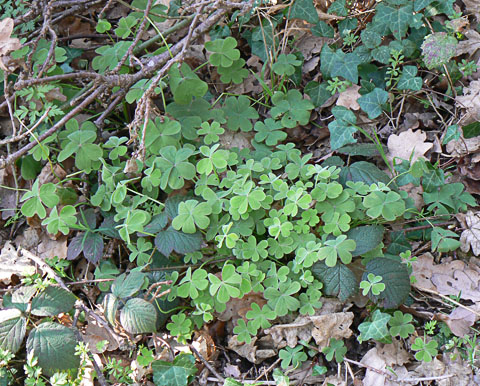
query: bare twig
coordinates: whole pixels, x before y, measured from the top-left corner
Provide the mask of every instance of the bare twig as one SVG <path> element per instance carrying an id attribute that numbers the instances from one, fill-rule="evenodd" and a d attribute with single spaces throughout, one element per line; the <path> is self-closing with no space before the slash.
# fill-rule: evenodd
<path id="1" fill-rule="evenodd" d="M 225 380 L 208 362 L 196 349 L 193 345 L 189 344 L 189 347 L 190 349 L 197 357 L 208 369 L 212 374 L 214 374 L 218 381 L 219 380 L 221 382 L 225 382 Z"/>

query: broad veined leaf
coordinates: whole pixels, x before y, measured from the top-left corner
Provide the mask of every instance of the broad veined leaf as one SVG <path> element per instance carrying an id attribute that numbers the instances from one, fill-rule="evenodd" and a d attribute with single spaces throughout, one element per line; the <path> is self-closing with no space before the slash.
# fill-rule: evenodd
<path id="1" fill-rule="evenodd" d="M 156 330 L 156 322 L 157 316 L 155 307 L 149 302 L 140 298 L 134 298 L 127 301 L 120 313 L 120 321 L 122 325 L 128 333 L 135 334 L 155 332 Z"/>
<path id="2" fill-rule="evenodd" d="M 356 247 L 352 254 L 353 256 L 357 256 L 362 255 L 374 249 L 382 242 L 384 233 L 384 227 L 380 225 L 370 225 L 368 226 L 361 226 L 350 229 L 347 233 L 348 239 L 354 240 L 356 243 Z"/>
<path id="3" fill-rule="evenodd" d="M 328 267 L 324 262 L 318 262 L 313 265 L 311 269 L 313 275 L 323 283 L 325 294 L 332 296 L 338 296 L 340 300 L 344 301 L 351 296 L 357 291 L 358 284 L 354 274 L 348 267 L 343 264 L 339 263 L 333 267 Z"/>
<path id="4" fill-rule="evenodd" d="M 49 322 L 44 322 L 37 327 L 31 330 L 28 337 L 26 347 L 29 354 L 31 353 L 38 358 L 38 363 L 45 375 L 50 376 L 57 371 L 70 370 L 77 370 L 80 361 L 80 357 L 75 355 L 75 347 L 78 342 L 72 329 L 57 323 Z"/>
<path id="5" fill-rule="evenodd" d="M 349 166 L 342 168 L 340 175 L 340 182 L 345 186 L 346 181 L 360 182 L 358 181 L 364 182 L 368 185 L 375 183 L 382 182 L 385 184 L 389 184 L 390 180 L 390 177 L 373 164 L 369 162 L 364 161 L 360 161 L 354 163 Z M 394 183 L 389 185 L 393 188 L 397 186 Z"/>
<path id="6" fill-rule="evenodd" d="M 0 310 L 0 348 L 7 350 L 15 354 L 19 350 L 26 333 L 26 319 L 20 310 L 11 308 L 13 309 L 8 309 Z"/>
<path id="7" fill-rule="evenodd" d="M 450 59 L 456 55 L 456 49 L 458 42 L 455 37 L 451 36 L 445 32 L 437 32 L 427 36 L 422 45 L 422 52 L 424 61 L 428 69 L 432 69 L 446 64 Z"/>
<path id="8" fill-rule="evenodd" d="M 126 298 L 132 296 L 139 291 L 143 284 L 146 276 L 145 273 L 134 271 L 127 275 L 124 273 L 118 276 L 112 285 L 112 292 L 116 297 L 121 298 Z"/>
<path id="9" fill-rule="evenodd" d="M 382 303 L 382 307 L 387 308 L 394 308 L 403 303 L 410 293 L 410 279 L 406 265 L 396 260 L 385 258 L 375 258 L 367 263 L 362 279 L 363 280 L 368 280 L 368 274 L 372 273 L 377 276 L 382 276 L 382 281 L 381 282 L 385 284 L 385 290 L 376 296 L 369 293 L 369 297 L 376 303 Z"/>
<path id="10" fill-rule="evenodd" d="M 158 232 L 155 239 L 155 245 L 160 252 L 165 256 L 168 257 L 173 250 L 178 253 L 183 254 L 196 251 L 200 249 L 203 241 L 202 234 L 198 232 L 192 234 L 188 234 L 177 230 L 170 226 L 166 230 Z"/>
<path id="11" fill-rule="evenodd" d="M 60 287 L 49 286 L 42 292 L 33 298 L 32 303 L 31 314 L 38 316 L 55 316 L 61 313 L 69 312 L 75 304 L 76 298 L 73 294 Z"/>

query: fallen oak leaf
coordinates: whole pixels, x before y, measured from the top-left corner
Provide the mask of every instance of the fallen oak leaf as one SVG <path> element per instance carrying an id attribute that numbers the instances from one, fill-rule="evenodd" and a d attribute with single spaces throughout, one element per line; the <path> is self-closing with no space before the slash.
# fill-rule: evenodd
<path id="1" fill-rule="evenodd" d="M 433 147 L 433 143 L 425 142 L 426 138 L 426 134 L 420 130 L 414 132 L 410 129 L 397 135 L 393 134 L 389 136 L 387 145 L 389 152 L 388 157 L 392 162 L 394 158 L 399 158 L 405 160 L 409 160 L 413 163 L 420 158 L 426 158 L 424 154 Z"/>
<path id="2" fill-rule="evenodd" d="M 465 217 L 465 221 L 467 228 L 462 233 L 460 237 L 460 241 L 461 245 L 460 247 L 463 252 L 467 252 L 471 249 L 473 254 L 476 256 L 480 255 L 480 212 L 474 213 L 472 211 L 468 211 Z"/>

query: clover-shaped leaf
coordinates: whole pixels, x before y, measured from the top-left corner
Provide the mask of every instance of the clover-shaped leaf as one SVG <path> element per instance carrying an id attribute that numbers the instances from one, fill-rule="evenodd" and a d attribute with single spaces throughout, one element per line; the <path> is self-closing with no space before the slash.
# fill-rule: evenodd
<path id="1" fill-rule="evenodd" d="M 307 354 L 303 352 L 303 345 L 299 345 L 293 348 L 287 346 L 286 348 L 279 351 L 279 358 L 282 359 L 281 366 L 284 369 L 291 365 L 295 368 L 299 367 L 308 358 Z"/>
<path id="2" fill-rule="evenodd" d="M 247 324 L 243 319 L 239 318 L 237 322 L 237 326 L 234 327 L 233 332 L 238 335 L 238 341 L 240 342 L 244 342 L 248 344 L 252 343 L 251 342 L 251 337 L 256 335 L 258 330 L 258 326 L 257 328 L 250 320 Z"/>
<path id="3" fill-rule="evenodd" d="M 364 280 L 360 282 L 360 288 L 364 290 L 362 292 L 363 296 L 366 296 L 370 291 L 373 295 L 377 296 L 382 292 L 385 290 L 385 284 L 381 282 L 383 278 L 372 273 L 368 273 L 367 280 Z"/>
<path id="4" fill-rule="evenodd" d="M 279 142 L 283 141 L 287 137 L 287 133 L 283 131 L 283 126 L 281 122 L 268 118 L 264 122 L 258 121 L 255 123 L 254 130 L 258 132 L 255 136 L 255 140 L 258 142 L 265 142 L 266 145 L 271 146 L 275 146 Z"/>
<path id="5" fill-rule="evenodd" d="M 173 189 L 180 189 L 184 184 L 185 179 L 190 180 L 194 178 L 195 174 L 195 166 L 186 160 L 195 152 L 190 148 L 184 147 L 178 150 L 173 146 L 166 146 L 160 150 L 160 157 L 156 158 L 155 163 L 162 172 L 160 180 L 160 188 L 165 190 L 168 186 Z"/>
<path id="6" fill-rule="evenodd" d="M 367 210 L 367 215 L 373 218 L 377 218 L 381 216 L 388 221 L 394 221 L 397 217 L 402 215 L 405 211 L 405 202 L 398 193 L 391 191 L 387 192 L 375 191 L 364 197 L 363 203 Z"/>
<path id="7" fill-rule="evenodd" d="M 417 351 L 415 355 L 415 359 L 425 362 L 431 362 L 432 360 L 438 353 L 437 346 L 438 348 L 438 342 L 435 340 L 431 340 L 427 343 L 425 339 L 420 338 L 416 338 L 415 342 L 411 345 L 412 350 Z"/>
<path id="8" fill-rule="evenodd" d="M 217 67 L 220 66 L 224 67 L 228 67 L 232 66 L 233 62 L 240 58 L 240 51 L 236 49 L 237 43 L 236 39 L 232 37 L 228 37 L 224 39 L 218 39 L 211 41 L 205 43 L 205 47 L 208 51 L 212 52 L 209 59 L 210 64 Z"/>
<path id="9" fill-rule="evenodd" d="M 395 337 L 395 336 L 399 336 L 404 339 L 408 338 L 408 336 L 414 333 L 415 329 L 411 322 L 413 320 L 413 316 L 410 314 L 404 314 L 400 311 L 395 311 L 393 316 L 388 323 L 390 327 L 390 334 Z"/>
<path id="10" fill-rule="evenodd" d="M 302 95 L 298 90 L 294 89 L 288 91 L 287 94 L 280 91 L 278 91 L 273 95 L 272 100 L 274 107 L 269 111 L 274 119 L 281 118 L 281 122 L 284 127 L 292 128 L 299 124 L 305 126 L 308 122 L 311 114 L 310 110 L 314 109 L 314 105 L 309 100 L 303 99 Z"/>
<path id="11" fill-rule="evenodd" d="M 337 262 L 338 256 L 344 264 L 349 264 L 352 259 L 352 251 L 354 251 L 356 247 L 356 243 L 352 240 L 348 240 L 346 235 L 340 235 L 334 239 L 325 241 L 325 246 L 319 249 L 319 256 L 320 260 L 325 260 L 325 264 L 329 267 L 335 266 Z"/>
<path id="12" fill-rule="evenodd" d="M 242 83 L 244 79 L 248 77 L 249 73 L 247 69 L 244 68 L 245 63 L 244 59 L 240 58 L 240 59 L 234 61 L 231 66 L 225 67 L 219 66 L 216 71 L 221 75 L 220 80 L 225 83 L 233 82 L 234 84 L 238 84 Z"/>
<path id="13" fill-rule="evenodd" d="M 208 91 L 208 86 L 206 82 L 202 81 L 186 63 L 183 63 L 179 66 L 174 66 L 170 69 L 169 74 L 170 87 L 173 94 L 175 102 L 183 105 L 189 104 L 194 96 L 201 97 Z"/>
<path id="14" fill-rule="evenodd" d="M 200 129 L 196 132 L 200 135 L 204 135 L 204 143 L 208 145 L 219 141 L 219 136 L 223 134 L 226 131 L 221 127 L 219 122 L 213 121 L 211 124 L 207 122 L 203 122 L 201 125 L 201 129 Z"/>
<path id="15" fill-rule="evenodd" d="M 75 165 L 79 170 L 83 170 L 87 173 L 90 173 L 95 163 L 99 163 L 98 160 L 102 157 L 103 152 L 100 146 L 93 143 L 97 136 L 96 132 L 89 130 L 78 130 L 68 135 L 68 139 L 66 144 L 58 156 L 58 161 L 63 162 L 68 158 L 75 154 Z"/>
<path id="16" fill-rule="evenodd" d="M 193 275 L 190 266 L 182 279 L 179 283 L 177 290 L 177 295 L 183 298 L 189 297 L 192 299 L 196 299 L 199 295 L 199 290 L 201 291 L 206 289 L 208 285 L 209 281 L 207 279 L 207 272 L 203 269 L 194 269 Z"/>
<path id="17" fill-rule="evenodd" d="M 211 283 L 209 291 L 211 296 L 216 296 L 216 299 L 221 303 L 227 303 L 231 297 L 236 298 L 240 296 L 241 292 L 238 287 L 241 284 L 242 280 L 241 276 L 235 271 L 235 267 L 231 264 L 225 264 L 222 270 L 221 279 L 217 276 L 210 273 L 208 276 L 210 283 Z"/>
<path id="18" fill-rule="evenodd" d="M 42 221 L 42 225 L 47 225 L 47 230 L 49 233 L 55 235 L 58 231 L 66 235 L 70 232 L 70 228 L 76 224 L 76 211 L 74 206 L 68 205 L 62 208 L 60 212 L 58 212 L 56 207 L 54 207 L 49 216 Z"/>
<path id="19" fill-rule="evenodd" d="M 249 319 L 249 323 L 252 323 L 253 327 L 265 329 L 271 326 L 270 320 L 274 320 L 277 316 L 275 312 L 267 305 L 265 305 L 261 308 L 255 303 L 251 303 L 251 309 L 246 314 L 247 319 Z"/>
<path id="20" fill-rule="evenodd" d="M 325 354 L 325 358 L 329 361 L 330 361 L 335 357 L 336 362 L 339 363 L 343 362 L 344 358 L 345 355 L 347 351 L 347 347 L 345 347 L 343 340 L 338 340 L 334 338 L 330 338 L 329 346 L 324 347 L 321 351 Z"/>
<path id="21" fill-rule="evenodd" d="M 173 219 L 172 224 L 173 228 L 177 230 L 181 230 L 185 233 L 189 233 L 191 234 L 196 232 L 196 227 L 202 229 L 206 229 L 210 223 L 209 215 L 211 214 L 211 207 L 208 203 L 204 202 L 199 203 L 197 200 L 189 200 L 180 203 L 178 207 L 178 215 Z"/>
<path id="22" fill-rule="evenodd" d="M 268 300 L 268 304 L 274 311 L 278 316 L 282 316 L 286 315 L 290 311 L 296 311 L 300 306 L 300 301 L 291 295 L 297 294 L 301 287 L 300 282 L 294 281 L 289 280 L 280 284 L 279 288 L 274 288 L 270 287 L 265 289 L 264 297 Z"/>
<path id="23" fill-rule="evenodd" d="M 259 115 L 256 109 L 250 106 L 249 99 L 244 95 L 238 97 L 228 97 L 225 101 L 223 108 L 223 110 L 227 119 L 227 126 L 229 130 L 235 131 L 239 130 L 246 132 L 251 131 L 253 127 L 251 119 L 258 119 Z"/>
<path id="24" fill-rule="evenodd" d="M 285 75 L 289 76 L 294 74 L 296 67 L 300 66 L 302 62 L 296 58 L 296 56 L 292 54 L 280 54 L 275 62 L 272 66 L 272 70 L 278 75 Z"/>

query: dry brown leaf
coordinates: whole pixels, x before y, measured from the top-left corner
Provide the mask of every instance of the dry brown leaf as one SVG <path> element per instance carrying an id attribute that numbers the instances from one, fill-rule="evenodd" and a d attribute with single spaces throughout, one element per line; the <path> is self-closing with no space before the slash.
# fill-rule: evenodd
<path id="1" fill-rule="evenodd" d="M 448 143 L 446 149 L 449 154 L 455 157 L 462 157 L 470 153 L 474 153 L 480 149 L 480 137 L 475 137 L 467 139 L 462 137 L 458 140 L 453 140 Z"/>
<path id="2" fill-rule="evenodd" d="M 295 347 L 299 340 L 310 341 L 312 337 L 320 349 L 326 346 L 331 338 L 340 339 L 348 338 L 353 334 L 349 328 L 353 320 L 354 314 L 351 312 L 337 312 L 311 316 L 300 316 L 292 323 L 272 326 L 271 328 L 265 330 L 265 334 L 270 334 L 275 342 L 276 348 L 282 348 L 286 346 Z"/>
<path id="3" fill-rule="evenodd" d="M 478 18 L 480 18 L 480 2 L 477 0 L 462 0 L 465 5 L 467 13 L 473 13 Z"/>
<path id="4" fill-rule="evenodd" d="M 4 18 L 0 23 L 0 56 L 4 56 L 13 51 L 17 50 L 21 48 L 20 40 L 17 38 L 12 38 L 10 37 L 13 31 L 14 25 L 14 20 L 11 18 Z"/>
<path id="5" fill-rule="evenodd" d="M 29 275 L 35 273 L 35 267 L 32 263 L 31 260 L 23 256 L 19 256 L 18 252 L 8 240 L 0 252 L 0 282 L 5 284 L 9 284 L 11 280 L 12 275 L 22 276 Z"/>
<path id="6" fill-rule="evenodd" d="M 413 273 L 417 281 L 412 285 L 421 290 L 423 289 L 436 291 L 445 296 L 460 294 L 461 299 L 466 299 L 474 301 L 480 301 L 480 274 L 477 267 L 472 264 L 468 265 L 464 262 L 459 260 L 455 260 L 448 263 L 438 264 L 434 264 L 432 255 L 427 253 L 418 257 L 416 261 L 412 263 Z"/>
<path id="7" fill-rule="evenodd" d="M 263 341 L 265 337 L 259 340 L 257 337 L 252 337 L 252 340 L 250 344 L 238 342 L 237 336 L 235 335 L 228 339 L 228 348 L 236 352 L 237 354 L 253 363 L 257 364 L 260 363 L 266 359 L 276 356 L 277 354 L 276 350 L 270 349 L 259 349 L 256 343 L 258 339 L 259 345 Z"/>
<path id="8" fill-rule="evenodd" d="M 463 362 L 459 354 L 458 357 L 458 362 L 450 362 L 447 355 L 443 355 L 443 362 L 436 357 L 430 362 L 423 362 L 413 370 L 411 371 L 409 375 L 414 378 L 419 377 L 439 377 L 443 375 L 452 375 L 451 377 L 444 379 L 439 379 L 435 381 L 437 386 L 470 386 L 478 384 L 473 381 L 473 375 L 470 366 Z"/>
<path id="9" fill-rule="evenodd" d="M 468 54 L 472 57 L 476 51 L 480 49 L 480 34 L 473 29 L 469 29 L 464 32 L 464 34 L 467 40 L 463 40 L 459 42 L 456 48 L 456 56 L 464 54 Z"/>
<path id="10" fill-rule="evenodd" d="M 465 217 L 465 221 L 467 229 L 462 232 L 460 239 L 461 245 L 461 249 L 463 252 L 467 252 L 471 249 L 473 254 L 476 256 L 480 256 L 480 212 L 475 213 L 471 211 L 468 211 Z"/>
<path id="11" fill-rule="evenodd" d="M 344 106 L 345 107 L 354 110 L 359 110 L 360 108 L 359 104 L 357 103 L 357 99 L 361 96 L 358 91 L 361 87 L 357 85 L 353 85 L 349 87 L 344 91 L 345 92 L 340 93 L 336 103 L 336 105 Z"/>
<path id="12" fill-rule="evenodd" d="M 384 372 L 386 368 L 386 362 L 379 354 L 376 347 L 374 347 L 367 352 L 364 356 L 360 362 L 363 364 L 368 365 L 363 381 L 363 386 L 383 386 L 386 379 L 386 375 L 375 371 L 370 369 L 372 368 L 376 369 L 382 372 Z"/>
<path id="13" fill-rule="evenodd" d="M 425 158 L 424 154 L 433 147 L 433 144 L 425 142 L 426 138 L 426 134 L 420 130 L 414 132 L 410 129 L 397 135 L 393 134 L 389 136 L 387 145 L 389 152 L 388 156 L 390 160 L 397 158 L 405 160 L 409 160 L 412 156 L 412 163 L 421 158 Z"/>
<path id="14" fill-rule="evenodd" d="M 105 351 L 114 351 L 119 347 L 119 343 L 114 335 L 110 334 L 108 330 L 102 326 L 91 316 L 87 315 L 87 321 L 88 323 L 84 333 L 82 333 L 82 338 L 85 342 L 89 344 L 89 347 L 92 353 L 95 354 L 101 353 Z M 103 347 L 103 350 L 99 350 L 96 344 L 103 341 L 109 342 Z"/>
<path id="15" fill-rule="evenodd" d="M 17 196 L 17 192 L 14 188 L 15 182 L 13 175 L 11 166 L 0 170 L 0 185 L 3 186 L 0 190 L 0 209 L 2 209 L 1 219 L 7 219 L 15 214 L 16 200 Z M 10 187 L 13 189 L 8 189 L 4 187 Z"/>
<path id="16" fill-rule="evenodd" d="M 476 314 L 462 307 L 458 307 L 453 310 L 449 315 L 438 313 L 436 316 L 437 319 L 442 321 L 447 324 L 450 329 L 452 333 L 459 337 L 462 337 L 470 331 L 470 327 L 480 318 Z M 468 307 L 476 312 L 480 312 L 480 304 L 476 303 L 478 304 Z"/>
<path id="17" fill-rule="evenodd" d="M 480 121 L 480 80 L 471 81 L 468 87 L 464 87 L 464 95 L 456 97 L 456 101 L 460 104 L 460 107 L 466 110 L 459 123 L 461 125 L 467 125 L 476 121 Z"/>

